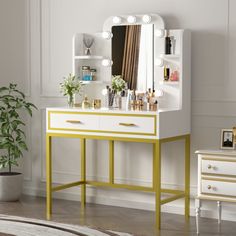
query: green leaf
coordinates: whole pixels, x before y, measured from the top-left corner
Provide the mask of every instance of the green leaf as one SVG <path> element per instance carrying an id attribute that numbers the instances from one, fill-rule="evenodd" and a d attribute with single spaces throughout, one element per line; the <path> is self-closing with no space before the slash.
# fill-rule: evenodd
<path id="1" fill-rule="evenodd" d="M 23 99 L 24 97 L 25 99 L 25 97 L 24 93 L 18 90 L 14 89 L 13 91 L 21 95 Z"/>
<path id="2" fill-rule="evenodd" d="M 32 110 L 28 107 L 27 106 L 25 107 L 31 117 L 32 117 Z"/>
<path id="3" fill-rule="evenodd" d="M 22 149 L 27 150 L 28 150 L 26 143 L 23 141 L 18 142 L 19 145 Z"/>
<path id="4" fill-rule="evenodd" d="M 7 91 L 9 89 L 6 87 L 1 87 L 0 90 L 0 92 Z"/>
<path id="5" fill-rule="evenodd" d="M 38 109 L 34 104 L 29 102 L 29 103 L 26 104 L 30 107 L 36 108 L 34 109 L 38 110 Z"/>

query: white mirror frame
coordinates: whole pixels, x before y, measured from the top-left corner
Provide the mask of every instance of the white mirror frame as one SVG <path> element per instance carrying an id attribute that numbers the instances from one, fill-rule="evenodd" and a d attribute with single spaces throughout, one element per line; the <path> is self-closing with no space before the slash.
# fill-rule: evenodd
<path id="1" fill-rule="evenodd" d="M 155 65 L 156 59 L 160 59 L 160 55 L 164 53 L 163 48 L 164 50 L 164 42 L 162 38 L 163 37 L 164 37 L 165 28 L 165 24 L 163 19 L 160 15 L 152 13 L 147 13 L 143 14 L 139 14 L 119 15 L 109 17 L 104 23 L 103 28 L 103 32 L 112 32 L 112 28 L 113 26 L 124 25 L 136 25 L 134 24 L 142 25 L 147 24 L 147 22 L 144 22 L 143 19 L 144 15 L 147 19 L 147 16 L 150 16 L 150 22 L 148 22 L 148 24 L 153 24 L 154 26 L 154 66 L 154 73 L 153 77 L 154 81 L 154 88 L 155 87 L 156 79 L 158 72 L 160 75 L 161 66 L 163 65 Z M 110 54 L 109 57 L 111 61 L 111 40 L 107 40 L 107 43 L 106 48 L 110 50 Z M 135 23 L 129 23 L 127 20 L 128 16 L 129 17 L 132 16 L 136 19 Z M 118 23 L 114 23 L 112 19 L 116 18 L 123 19 Z M 111 67 L 107 72 L 111 74 Z"/>

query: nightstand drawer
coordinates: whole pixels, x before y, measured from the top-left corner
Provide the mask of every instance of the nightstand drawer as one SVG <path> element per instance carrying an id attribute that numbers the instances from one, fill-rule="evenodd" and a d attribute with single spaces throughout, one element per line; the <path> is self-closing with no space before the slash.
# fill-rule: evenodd
<path id="1" fill-rule="evenodd" d="M 74 112 L 58 112 L 54 111 L 48 113 L 48 129 L 51 130 L 65 130 L 72 131 L 89 130 L 87 131 L 99 130 L 99 120 L 96 116 L 87 114 L 83 114 Z"/>
<path id="2" fill-rule="evenodd" d="M 235 161 L 225 160 L 218 160 L 202 159 L 202 165 L 201 172 L 204 173 L 211 174 L 228 175 L 232 175 L 236 176 L 236 163 Z"/>
<path id="3" fill-rule="evenodd" d="M 100 124 L 101 130 L 103 130 L 116 133 L 139 134 L 144 135 L 156 135 L 156 117 L 154 116 L 134 116 L 130 115 L 126 116 L 120 115 L 103 115 L 101 116 L 100 117 Z"/>
<path id="4" fill-rule="evenodd" d="M 201 192 L 205 194 L 211 194 L 218 195 L 231 196 L 235 197 L 236 195 L 236 180 L 219 179 L 213 180 L 215 179 L 210 179 L 204 178 L 202 179 L 201 188 Z"/>

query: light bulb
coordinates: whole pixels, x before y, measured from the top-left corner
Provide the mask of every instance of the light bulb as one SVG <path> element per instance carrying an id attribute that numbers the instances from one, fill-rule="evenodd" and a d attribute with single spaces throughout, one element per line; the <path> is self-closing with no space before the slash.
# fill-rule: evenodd
<path id="1" fill-rule="evenodd" d="M 103 59 L 102 61 L 102 65 L 106 67 L 108 67 L 112 66 L 113 62 L 109 59 Z"/>
<path id="2" fill-rule="evenodd" d="M 163 90 L 159 89 L 155 90 L 155 96 L 158 97 L 162 97 L 164 94 Z"/>
<path id="3" fill-rule="evenodd" d="M 158 57 L 155 61 L 155 65 L 162 67 L 164 64 L 164 63 L 163 59 L 159 58 Z"/>
<path id="4" fill-rule="evenodd" d="M 150 23 L 151 21 L 151 16 L 149 15 L 143 15 L 142 19 L 144 23 Z"/>
<path id="5" fill-rule="evenodd" d="M 113 35 L 112 34 L 112 33 L 108 31 L 104 31 L 103 33 L 102 31 L 102 37 L 105 39 L 111 39 Z"/>
<path id="6" fill-rule="evenodd" d="M 158 30 L 155 30 L 155 36 L 161 38 L 164 36 L 164 30 L 160 29 L 156 29 Z"/>
<path id="7" fill-rule="evenodd" d="M 128 16 L 127 19 L 128 23 L 133 24 L 136 22 L 136 17 L 134 16 Z"/>
<path id="8" fill-rule="evenodd" d="M 114 16 L 112 20 L 114 24 L 120 24 L 121 22 L 121 17 L 117 16 Z"/>

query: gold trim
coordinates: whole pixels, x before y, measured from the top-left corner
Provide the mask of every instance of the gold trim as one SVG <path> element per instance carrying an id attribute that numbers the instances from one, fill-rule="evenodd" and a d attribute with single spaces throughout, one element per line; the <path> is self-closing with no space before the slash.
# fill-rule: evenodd
<path id="1" fill-rule="evenodd" d="M 236 183 L 236 179 L 234 180 L 226 179 L 218 178 L 214 178 L 202 177 L 202 180 L 207 180 L 214 181 L 218 182 L 216 181 L 221 182 L 227 182 Z"/>
<path id="2" fill-rule="evenodd" d="M 203 193 L 201 195 L 196 197 L 197 199 L 206 200 L 218 201 L 221 200 L 219 201 L 232 202 L 236 202 L 236 201 L 235 197 L 234 197 L 227 195 L 218 195 L 218 199 L 216 196 L 215 198 L 216 194 L 209 194 L 211 193 L 207 194 Z M 220 196 L 220 200 L 219 198 Z M 226 197 L 228 198 L 225 198 Z M 228 199 L 229 198 L 231 199 Z"/>
<path id="3" fill-rule="evenodd" d="M 204 194 L 206 194 L 212 196 L 226 197 L 232 198 L 235 198 L 236 196 L 230 195 L 218 194 L 202 192 Z M 219 200 L 219 199 L 218 198 L 218 200 Z M 236 199 L 235 200 L 236 202 Z"/>
<path id="4" fill-rule="evenodd" d="M 58 111 L 48 111 L 48 128 L 49 130 L 62 131 L 88 132 L 101 133 L 107 133 L 122 134 L 139 135 L 156 136 L 157 134 L 157 126 L 156 115 L 149 115 L 135 114 L 131 114 L 109 113 L 105 113 L 91 112 L 93 113 L 85 112 L 76 112 Z M 116 116 L 143 117 L 154 118 L 154 132 L 147 133 L 137 132 L 116 131 L 98 130 L 77 129 L 71 128 L 52 128 L 51 125 L 51 114 L 69 114 L 88 115 L 99 115 Z"/>
<path id="5" fill-rule="evenodd" d="M 185 194 L 183 193 L 179 194 L 177 194 L 171 197 L 166 198 L 162 200 L 161 201 L 161 205 L 174 201 L 181 198 L 185 197 Z"/>
<path id="6" fill-rule="evenodd" d="M 236 160 L 227 159 L 221 158 L 212 158 L 208 157 L 210 158 L 206 157 L 202 157 L 202 160 L 216 161 L 223 162 L 236 162 Z"/>
<path id="7" fill-rule="evenodd" d="M 66 120 L 67 123 L 78 124 L 82 123 L 81 122 L 80 120 Z"/>
<path id="8" fill-rule="evenodd" d="M 119 123 L 120 126 L 129 126 L 127 127 L 133 126 L 137 126 L 133 123 Z"/>
<path id="9" fill-rule="evenodd" d="M 209 176 L 213 176 L 218 177 L 216 176 L 225 177 L 232 177 L 232 178 L 236 177 L 236 175 L 230 175 L 224 174 L 220 174 L 216 173 L 218 174 L 213 173 L 209 173 L 203 172 L 200 174 Z"/>
<path id="10" fill-rule="evenodd" d="M 154 189 L 152 187 L 138 186 L 133 185 L 121 184 L 113 183 L 115 184 L 105 182 L 91 181 L 86 181 L 87 184 L 92 186 L 105 187 L 116 188 L 120 188 L 132 190 L 137 191 L 154 192 Z"/>
<path id="11" fill-rule="evenodd" d="M 56 137 L 60 137 L 77 138 L 95 139 L 98 140 L 108 140 L 121 141 L 134 142 L 151 143 L 155 143 L 157 139 L 153 139 L 137 138 L 132 138 L 126 137 L 128 138 L 123 137 L 105 136 L 92 135 L 86 134 L 88 135 L 81 134 L 77 134 L 59 133 L 53 133 L 49 132 L 47 133 L 49 136 Z"/>
<path id="12" fill-rule="evenodd" d="M 74 182 L 66 184 L 65 184 L 58 186 L 52 188 L 52 190 L 53 192 L 69 188 L 81 185 L 85 183 L 84 181 L 76 181 L 78 182 Z"/>

